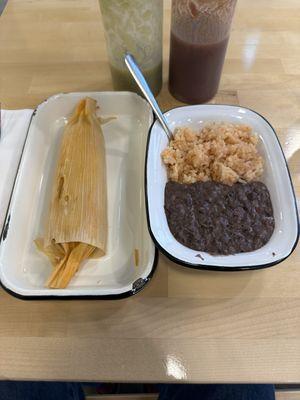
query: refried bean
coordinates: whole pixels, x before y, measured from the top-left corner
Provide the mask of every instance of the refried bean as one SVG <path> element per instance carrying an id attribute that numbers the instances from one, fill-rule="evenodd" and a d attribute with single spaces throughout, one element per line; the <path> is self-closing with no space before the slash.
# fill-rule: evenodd
<path id="1" fill-rule="evenodd" d="M 272 235 L 275 225 L 272 205 L 268 189 L 262 182 L 238 183 L 230 186 L 212 181 L 185 184 L 169 181 L 165 188 L 165 210 L 170 230 L 177 241 L 190 248 L 199 251 L 207 252 L 214 255 L 226 255 L 244 252 L 249 252 L 258 249 L 267 243 Z"/>

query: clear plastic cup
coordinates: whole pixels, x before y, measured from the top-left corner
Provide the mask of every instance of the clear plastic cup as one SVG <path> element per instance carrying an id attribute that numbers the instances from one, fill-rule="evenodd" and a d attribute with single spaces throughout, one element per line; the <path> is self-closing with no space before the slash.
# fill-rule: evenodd
<path id="1" fill-rule="evenodd" d="M 134 55 L 146 79 L 155 95 L 159 94 L 162 84 L 162 36 L 163 4 L 163 0 L 99 0 L 102 15 L 105 29 L 105 33 L 107 44 L 107 49 L 114 89 L 117 90 L 135 91 L 140 93 L 138 87 L 126 67 L 124 61 L 124 54 L 127 51 Z"/>
<path id="2" fill-rule="evenodd" d="M 236 0 L 172 0 L 172 13 L 169 70 L 169 89 L 172 95 L 179 100 L 190 104 L 205 102 L 211 99 L 217 93 L 230 32 L 230 28 L 235 8 Z"/>

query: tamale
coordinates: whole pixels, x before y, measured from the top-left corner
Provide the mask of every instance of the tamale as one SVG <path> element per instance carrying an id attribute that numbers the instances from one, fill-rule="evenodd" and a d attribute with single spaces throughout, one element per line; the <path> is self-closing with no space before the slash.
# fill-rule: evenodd
<path id="1" fill-rule="evenodd" d="M 107 199 L 106 176 L 105 148 L 100 119 L 96 115 L 97 102 L 90 98 L 86 98 L 80 101 L 65 128 L 62 139 L 54 180 L 49 213 L 46 221 L 44 238 L 35 241 L 38 248 L 47 255 L 54 269 L 46 285 L 51 288 L 65 288 L 79 268 L 82 261 L 92 256 L 102 256 L 106 253 L 107 233 Z"/>

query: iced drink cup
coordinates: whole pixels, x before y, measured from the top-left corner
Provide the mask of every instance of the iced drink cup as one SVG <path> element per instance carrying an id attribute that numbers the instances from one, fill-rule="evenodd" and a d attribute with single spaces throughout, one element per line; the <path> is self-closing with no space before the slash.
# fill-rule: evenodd
<path id="1" fill-rule="evenodd" d="M 223 65 L 230 32 L 230 27 L 234 11 L 236 0 L 172 0 L 172 7 L 171 35 L 170 48 L 169 75 L 169 89 L 172 95 L 179 100 L 188 103 L 201 103 L 209 100 L 217 93 Z"/>
<path id="2" fill-rule="evenodd" d="M 155 95 L 159 94 L 162 84 L 162 36 L 163 0 L 99 0 L 101 12 L 103 19 L 107 44 L 107 49 L 114 89 L 117 90 L 135 91 L 139 93 L 139 89 L 127 69 L 124 62 L 124 54 L 127 51 L 133 54 L 151 88 Z"/>

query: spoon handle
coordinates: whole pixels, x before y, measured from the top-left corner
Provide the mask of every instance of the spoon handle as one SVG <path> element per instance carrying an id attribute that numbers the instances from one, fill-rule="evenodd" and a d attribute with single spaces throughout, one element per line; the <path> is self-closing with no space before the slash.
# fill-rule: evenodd
<path id="1" fill-rule="evenodd" d="M 170 140 L 174 137 L 159 107 L 151 90 L 134 58 L 130 53 L 126 53 L 125 58 L 125 63 L 143 94 L 151 106 L 153 110 L 156 115 L 169 139 Z"/>

